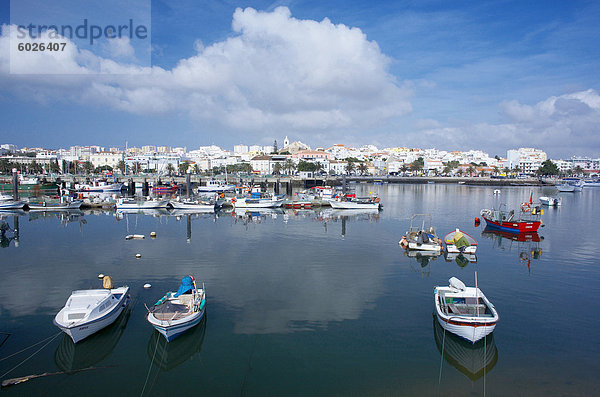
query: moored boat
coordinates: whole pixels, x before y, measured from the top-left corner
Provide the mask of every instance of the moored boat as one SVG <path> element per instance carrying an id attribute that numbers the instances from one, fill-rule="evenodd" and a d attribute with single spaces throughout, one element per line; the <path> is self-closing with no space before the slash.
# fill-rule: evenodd
<path id="1" fill-rule="evenodd" d="M 525 233 L 536 232 L 542 224 L 540 217 L 543 213 L 544 210 L 537 207 L 532 207 L 531 200 L 530 203 L 523 203 L 518 214 L 515 214 L 514 210 L 509 211 L 505 210 L 486 209 L 482 209 L 480 214 L 486 222 L 488 227 L 513 233 Z"/>
<path id="2" fill-rule="evenodd" d="M 436 286 L 434 289 L 434 300 L 437 320 L 444 329 L 472 343 L 474 343 L 493 332 L 499 319 L 498 314 L 494 306 L 477 286 L 473 287 L 466 287 L 464 283 L 455 277 L 449 278 L 449 286 Z"/>
<path id="3" fill-rule="evenodd" d="M 175 210 L 192 210 L 200 212 L 215 212 L 215 205 L 216 205 L 214 201 L 198 199 L 183 199 L 179 198 L 176 200 L 169 200 L 169 207 Z"/>
<path id="4" fill-rule="evenodd" d="M 125 184 L 117 182 L 112 183 L 105 179 L 94 179 L 91 183 L 87 184 L 76 185 L 75 188 L 77 191 L 84 192 L 98 192 L 102 193 L 115 192 L 120 192 Z"/>
<path id="5" fill-rule="evenodd" d="M 63 201 L 51 200 L 44 198 L 40 199 L 30 199 L 27 204 L 30 211 L 58 211 L 79 210 L 83 203 L 83 201 L 81 200 Z"/>
<path id="6" fill-rule="evenodd" d="M 457 227 L 456 230 L 449 233 L 444 237 L 444 241 L 446 244 L 446 251 L 449 253 L 457 253 L 474 254 L 477 249 L 477 241 L 473 237 L 462 231 L 461 232 Z"/>
<path id="7" fill-rule="evenodd" d="M 542 196 L 538 198 L 540 199 L 539 200 L 542 205 L 553 206 L 560 206 L 562 201 L 561 197 L 554 197 Z"/>
<path id="8" fill-rule="evenodd" d="M 182 282 L 177 292 L 167 292 L 152 308 L 148 310 L 147 320 L 154 328 L 164 336 L 167 341 L 171 341 L 191 328 L 199 324 L 204 315 L 206 300 L 204 288 L 197 288 L 193 276 L 187 276 L 182 279 Z"/>
<path id="9" fill-rule="evenodd" d="M 284 195 L 271 195 L 260 192 L 252 192 L 250 197 L 236 198 L 232 198 L 231 202 L 235 208 L 278 208 L 283 206 L 284 202 Z"/>
<path id="10" fill-rule="evenodd" d="M 54 319 L 54 324 L 71 337 L 74 343 L 76 343 L 111 324 L 117 319 L 124 309 L 129 303 L 129 286 L 118 287 L 120 288 L 101 289 L 77 290 L 72 292 L 64 307 L 58 313 Z"/>
<path id="11" fill-rule="evenodd" d="M 579 178 L 563 178 L 561 182 L 562 183 L 557 184 L 556 187 L 559 192 L 579 192 L 583 190 L 584 184 Z"/>
<path id="12" fill-rule="evenodd" d="M 435 233 L 435 229 L 431 226 L 431 214 L 414 214 L 411 218 L 410 228 L 401 239 L 398 244 L 404 248 L 410 250 L 427 251 L 431 251 L 438 254 L 442 251 L 442 239 L 438 238 Z M 415 225 L 415 221 L 421 221 L 421 227 Z M 429 223 L 426 225 L 426 220 Z"/>
<path id="13" fill-rule="evenodd" d="M 162 208 L 166 209 L 169 203 L 169 200 L 161 200 L 153 199 L 143 200 L 122 198 L 116 201 L 116 208 L 119 210 L 125 209 L 129 210 L 146 209 L 158 209 Z"/>
<path id="14" fill-rule="evenodd" d="M 381 207 L 380 199 L 377 197 L 367 197 L 361 198 L 351 197 L 353 198 L 339 199 L 340 200 L 334 199 L 328 201 L 333 209 L 380 209 Z"/>
<path id="15" fill-rule="evenodd" d="M 4 193 L 0 192 L 0 210 L 14 210 L 23 209 L 27 203 L 26 201 L 22 200 L 14 200 L 12 196 Z"/>
<path id="16" fill-rule="evenodd" d="M 236 186 L 232 184 L 229 184 L 224 181 L 220 180 L 208 180 L 205 186 L 198 186 L 197 191 L 200 193 L 214 192 L 218 192 L 233 191 Z"/>
<path id="17" fill-rule="evenodd" d="M 160 185 L 154 186 L 151 191 L 155 194 L 171 194 L 176 192 L 179 190 L 180 186 L 174 183 L 172 183 L 168 185 Z"/>

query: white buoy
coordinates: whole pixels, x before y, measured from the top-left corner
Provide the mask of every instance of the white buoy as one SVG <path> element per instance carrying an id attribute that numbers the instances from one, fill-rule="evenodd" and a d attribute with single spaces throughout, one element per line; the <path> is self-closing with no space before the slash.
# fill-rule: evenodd
<path id="1" fill-rule="evenodd" d="M 141 258 L 142 255 L 139 253 L 138 252 L 135 256 L 137 257 L 135 258 Z"/>
<path id="2" fill-rule="evenodd" d="M 147 289 L 151 288 L 151 284 L 147 283 L 142 286 L 146 289 Z"/>
<path id="3" fill-rule="evenodd" d="M 150 237 L 155 238 L 156 238 L 156 232 L 151 232 L 150 235 Z"/>
<path id="4" fill-rule="evenodd" d="M 99 279 L 102 279 L 106 276 L 104 274 L 100 273 L 98 276 Z"/>

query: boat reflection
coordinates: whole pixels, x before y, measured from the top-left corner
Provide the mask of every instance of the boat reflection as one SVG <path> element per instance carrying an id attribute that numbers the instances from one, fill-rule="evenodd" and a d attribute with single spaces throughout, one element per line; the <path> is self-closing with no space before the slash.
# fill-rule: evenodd
<path id="1" fill-rule="evenodd" d="M 206 315 L 198 325 L 172 341 L 168 343 L 165 339 L 158 331 L 154 330 L 148 343 L 147 352 L 150 359 L 154 361 L 152 362 L 166 372 L 178 366 L 188 360 L 201 351 L 202 344 L 204 339 L 206 327 Z"/>
<path id="2" fill-rule="evenodd" d="M 338 220 L 342 219 L 363 220 L 379 220 L 380 216 L 380 211 L 377 209 L 325 209 L 316 214 L 319 220 Z"/>
<path id="3" fill-rule="evenodd" d="M 475 254 L 459 253 L 451 253 L 445 252 L 444 257 L 446 262 L 450 262 L 455 261 L 458 266 L 462 268 L 466 266 L 470 263 L 477 263 L 477 258 Z"/>
<path id="4" fill-rule="evenodd" d="M 157 217 L 166 216 L 170 216 L 169 210 L 165 208 L 159 208 L 157 209 L 120 209 L 116 211 L 116 217 L 118 220 L 122 219 L 126 215 L 141 215 Z"/>
<path id="5" fill-rule="evenodd" d="M 441 254 L 437 252 L 433 251 L 425 251 L 405 250 L 404 253 L 407 256 L 415 259 L 419 267 L 413 267 L 411 262 L 411 270 L 416 272 L 420 272 L 424 276 L 430 276 L 430 262 L 436 260 Z"/>
<path id="6" fill-rule="evenodd" d="M 442 353 L 442 345 L 444 360 L 462 373 L 472 381 L 475 381 L 491 371 L 498 361 L 498 351 L 494 339 L 493 333 L 473 344 L 449 332 L 444 330 L 439 323 L 433 314 L 434 337 L 439 352 Z"/>
<path id="7" fill-rule="evenodd" d="M 234 208 L 231 212 L 231 216 L 235 217 L 235 222 L 241 221 L 245 224 L 250 223 L 260 223 L 264 220 L 269 219 L 276 219 L 280 216 L 286 214 L 284 210 L 280 208 L 266 208 L 254 209 L 238 208 Z"/>
<path id="8" fill-rule="evenodd" d="M 530 271 L 531 266 L 531 261 L 539 259 L 542 253 L 541 243 L 545 237 L 539 236 L 537 232 L 514 234 L 496 230 L 491 230 L 486 228 L 482 232 L 482 237 L 488 238 L 494 240 L 494 246 L 499 249 L 504 250 L 514 250 L 518 251 L 518 259 L 520 263 L 527 266 Z"/>
<path id="9" fill-rule="evenodd" d="M 98 363 L 110 355 L 118 343 L 125 329 L 130 316 L 131 311 L 128 306 L 114 323 L 102 330 L 94 334 L 81 343 L 75 344 L 68 335 L 64 335 L 54 355 L 55 363 L 61 370 L 66 372 L 89 367 Z"/>

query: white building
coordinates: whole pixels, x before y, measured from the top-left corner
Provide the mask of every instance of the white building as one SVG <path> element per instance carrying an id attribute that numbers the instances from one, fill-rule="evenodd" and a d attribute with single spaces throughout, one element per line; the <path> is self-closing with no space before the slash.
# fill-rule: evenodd
<path id="1" fill-rule="evenodd" d="M 249 152 L 249 147 L 246 145 L 241 144 L 239 145 L 235 145 L 234 148 L 234 154 L 237 155 L 241 155 Z"/>
<path id="2" fill-rule="evenodd" d="M 99 153 L 94 153 L 90 155 L 89 160 L 95 168 L 100 167 L 106 166 L 110 166 L 113 170 L 117 169 L 119 162 L 123 160 L 123 153 L 119 152 L 97 152 Z"/>
<path id="3" fill-rule="evenodd" d="M 547 156 L 545 152 L 541 150 L 532 148 L 520 148 L 517 150 L 511 150 L 507 151 L 507 161 L 505 166 L 512 169 L 518 166 L 522 173 L 531 174 L 535 173 L 535 172 L 547 158 Z"/>

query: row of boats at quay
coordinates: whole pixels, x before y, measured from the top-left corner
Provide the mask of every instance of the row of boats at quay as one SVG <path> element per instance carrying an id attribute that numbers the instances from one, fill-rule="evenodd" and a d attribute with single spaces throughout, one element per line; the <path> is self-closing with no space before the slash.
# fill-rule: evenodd
<path id="1" fill-rule="evenodd" d="M 128 286 L 113 288 L 112 277 L 103 275 L 99 275 L 102 279 L 103 289 L 89 289 L 72 291 L 64 306 L 55 316 L 53 322 L 62 331 L 72 339 L 73 343 L 78 343 L 115 322 L 130 303 L 130 290 Z M 204 316 L 206 303 L 205 287 L 198 288 L 194 277 L 190 275 L 183 278 L 181 284 L 176 292 L 168 292 L 155 303 L 149 307 L 145 305 L 147 312 L 146 320 L 169 342 L 199 324 Z M 152 287 L 146 283 L 145 288 Z"/>

